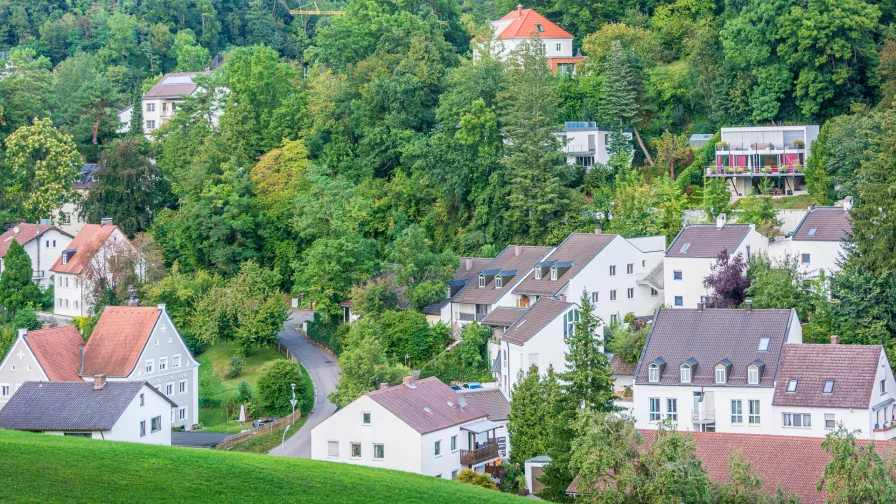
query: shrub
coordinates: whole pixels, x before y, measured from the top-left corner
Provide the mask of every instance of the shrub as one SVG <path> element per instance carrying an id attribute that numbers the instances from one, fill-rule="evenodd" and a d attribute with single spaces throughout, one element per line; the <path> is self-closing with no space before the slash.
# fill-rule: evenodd
<path id="1" fill-rule="evenodd" d="M 476 472 L 470 469 L 465 469 L 456 476 L 456 481 L 493 490 L 498 490 L 497 486 L 490 475 Z"/>
<path id="2" fill-rule="evenodd" d="M 244 358 L 238 355 L 234 355 L 230 360 L 229 366 L 225 374 L 226 378 L 230 379 L 238 377 L 241 375 L 242 369 L 244 362 Z M 241 383 L 246 383 L 245 381 Z"/>
<path id="3" fill-rule="evenodd" d="M 252 400 L 253 394 L 250 385 L 243 379 L 238 386 L 237 397 L 238 401 L 243 404 L 247 403 Z"/>
<path id="4" fill-rule="evenodd" d="M 286 416 L 292 411 L 290 403 L 293 392 L 290 384 L 295 384 L 295 394 L 299 404 L 303 404 L 306 391 L 305 380 L 299 370 L 298 363 L 290 360 L 277 360 L 264 365 L 257 386 L 260 405 L 263 411 L 270 415 Z"/>
<path id="5" fill-rule="evenodd" d="M 693 185 L 687 185 L 684 189 L 684 194 L 687 196 L 691 196 L 694 190 Z"/>
<path id="6" fill-rule="evenodd" d="M 312 340 L 328 349 L 336 355 L 340 355 L 343 350 L 343 339 L 349 328 L 349 325 L 342 323 L 341 317 L 331 316 L 317 312 L 312 320 L 308 324 L 307 336 Z"/>

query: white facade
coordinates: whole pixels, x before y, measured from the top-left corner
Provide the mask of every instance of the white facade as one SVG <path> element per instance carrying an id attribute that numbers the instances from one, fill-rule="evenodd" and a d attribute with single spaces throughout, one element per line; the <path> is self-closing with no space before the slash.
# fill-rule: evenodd
<path id="1" fill-rule="evenodd" d="M 842 242 L 798 240 L 788 239 L 770 243 L 768 250 L 769 258 L 777 261 L 781 261 L 788 257 L 795 257 L 800 270 L 812 277 L 817 276 L 822 269 L 828 276 L 841 270 L 839 262 L 843 255 L 844 251 Z"/>
<path id="2" fill-rule="evenodd" d="M 574 56 L 573 51 L 573 39 L 567 38 L 543 38 L 541 40 L 545 47 L 546 58 L 571 58 Z M 519 37 L 521 38 L 501 39 L 494 39 L 492 47 L 493 52 L 500 60 L 505 60 L 521 45 L 530 38 L 528 37 Z M 495 29 L 496 23 L 503 23 L 504 19 L 496 22 L 492 22 L 493 29 L 497 32 L 504 28 Z"/>
<path id="3" fill-rule="evenodd" d="M 0 409 L 2 409 L 16 391 L 20 388 L 23 383 L 30 381 L 47 382 L 49 379 L 38 361 L 23 339 L 21 332 L 5 356 L 0 362 Z"/>
<path id="4" fill-rule="evenodd" d="M 557 135 L 569 164 L 578 164 L 589 168 L 596 163 L 605 165 L 610 161 L 609 148 L 609 141 L 612 130 L 600 127 L 595 122 L 566 122 L 564 130 Z M 625 130 L 623 134 L 630 143 L 632 137 L 632 133 Z"/>
<path id="5" fill-rule="evenodd" d="M 23 247 L 31 259 L 31 265 L 33 273 L 33 281 L 43 287 L 49 285 L 51 281 L 50 276 L 51 274 L 50 269 L 58 258 L 63 250 L 67 248 L 73 237 L 65 234 L 54 228 L 45 232 L 40 236 L 28 241 Z M 5 257 L 0 259 L 0 274 L 5 268 Z"/>
<path id="6" fill-rule="evenodd" d="M 90 281 L 85 269 L 79 273 L 70 273 L 58 271 L 51 272 L 55 279 L 55 288 L 54 313 L 65 316 L 88 316 L 92 314 L 93 307 L 89 298 L 90 286 Z M 128 243 L 126 236 L 116 227 L 106 240 L 97 250 L 90 262 L 99 269 L 102 261 L 106 261 L 115 254 L 115 243 Z M 76 253 L 88 253 L 84 250 L 80 250 Z"/>
<path id="7" fill-rule="evenodd" d="M 727 127 L 721 129 L 721 142 L 727 143 L 726 147 L 732 151 L 755 150 L 754 145 L 758 146 L 771 143 L 772 149 L 765 149 L 770 152 L 783 152 L 783 147 L 793 147 L 795 139 L 801 141 L 805 144 L 805 159 L 811 154 L 811 145 L 816 140 L 820 130 L 819 125 L 799 125 L 785 126 Z"/>
<path id="8" fill-rule="evenodd" d="M 142 102 L 143 109 L 142 113 L 143 117 L 144 132 L 147 139 L 152 140 L 153 136 L 153 132 L 162 126 L 174 116 L 178 106 L 182 99 L 176 98 L 145 98 Z"/>

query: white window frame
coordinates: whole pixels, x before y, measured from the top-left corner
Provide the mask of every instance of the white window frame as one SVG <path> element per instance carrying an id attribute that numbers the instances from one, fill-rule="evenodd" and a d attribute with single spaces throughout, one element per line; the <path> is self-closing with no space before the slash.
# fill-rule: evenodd
<path id="1" fill-rule="evenodd" d="M 651 297 L 657 297 L 658 295 L 658 290 L 652 287 L 651 288 Z"/>
<path id="2" fill-rule="evenodd" d="M 627 291 L 627 298 L 630 299 L 634 299 L 635 295 L 635 289 L 633 288 L 628 288 Z"/>
<path id="3" fill-rule="evenodd" d="M 187 408 L 183 407 L 179 408 L 179 412 L 178 419 L 180 421 L 185 420 L 187 416 Z"/>
<path id="4" fill-rule="evenodd" d="M 165 386 L 165 395 L 169 397 L 173 396 L 174 394 L 174 382 L 167 382 Z"/>
<path id="5" fill-rule="evenodd" d="M 595 291 L 591 293 L 591 300 L 592 304 L 596 304 L 599 303 L 599 291 Z"/>
<path id="6" fill-rule="evenodd" d="M 181 364 L 181 355 L 179 354 L 175 354 L 172 358 L 172 369 L 175 369 L 180 368 Z"/>
<path id="7" fill-rule="evenodd" d="M 187 394 L 189 390 L 188 391 L 187 381 L 189 380 L 183 379 L 179 381 L 178 386 L 178 393 L 179 395 L 183 395 Z"/>
<path id="8" fill-rule="evenodd" d="M 616 301 L 617 299 L 616 290 L 614 289 L 612 290 L 610 290 L 610 301 Z"/>
<path id="9" fill-rule="evenodd" d="M 350 442 L 350 459 L 361 459 L 363 455 L 362 442 Z M 355 455 L 355 448 L 357 445 L 357 450 L 358 456 Z"/>
<path id="10" fill-rule="evenodd" d="M 362 425 L 367 426 L 371 426 L 372 416 L 370 412 L 362 412 Z"/>
<path id="11" fill-rule="evenodd" d="M 141 437 L 145 437 L 146 435 L 146 422 L 147 421 L 143 420 L 139 422 L 139 436 Z"/>
<path id="12" fill-rule="evenodd" d="M 673 270 L 673 280 L 676 281 L 682 281 L 683 279 L 683 275 L 682 270 Z"/>
<path id="13" fill-rule="evenodd" d="M 451 438 L 450 442 L 451 452 L 453 453 L 458 451 L 457 439 L 457 435 L 452 435 Z"/>
<path id="14" fill-rule="evenodd" d="M 373 446 L 373 460 L 384 460 L 384 444 L 382 443 L 374 443 Z M 377 456 L 377 447 L 379 447 L 381 452 L 381 456 Z"/>
<path id="15" fill-rule="evenodd" d="M 7 397 L 5 398 L 11 397 L 11 385 L 7 383 L 3 383 L 5 384 L 0 384 L 0 397 Z"/>
<path id="16" fill-rule="evenodd" d="M 534 269 L 535 276 L 535 280 L 541 280 L 542 278 L 542 269 L 540 265 L 536 265 Z"/>
<path id="17" fill-rule="evenodd" d="M 479 288 L 484 288 L 485 286 L 485 276 L 481 274 L 480 274 L 478 278 L 478 284 Z"/>
<path id="18" fill-rule="evenodd" d="M 760 400 L 748 400 L 749 414 L 748 419 L 750 425 L 761 425 L 761 415 Z"/>
<path id="19" fill-rule="evenodd" d="M 562 50 L 562 44 L 560 43 L 556 43 L 555 48 L 556 48 L 556 52 L 561 52 Z"/>
<path id="20" fill-rule="evenodd" d="M 609 268 L 609 276 L 616 276 L 616 265 L 610 265 Z"/>
<path id="21" fill-rule="evenodd" d="M 680 379 L 681 383 L 691 383 L 691 366 L 687 364 L 683 364 L 680 368 Z"/>
<path id="22" fill-rule="evenodd" d="M 495 278 L 495 289 L 501 289 L 503 286 L 503 279 L 500 275 L 496 275 Z"/>
<path id="23" fill-rule="evenodd" d="M 550 270 L 550 280 L 552 281 L 556 281 L 558 277 L 557 269 L 556 266 L 552 266 Z"/>
<path id="24" fill-rule="evenodd" d="M 139 406 L 141 407 L 145 406 L 145 394 L 141 392 L 139 395 Z"/>
<path id="25" fill-rule="evenodd" d="M 661 409 L 660 398 L 649 398 L 649 422 L 657 422 L 661 420 Z"/>
<path id="26" fill-rule="evenodd" d="M 824 414 L 824 419 L 825 423 L 824 426 L 825 430 L 834 430 L 836 427 L 836 421 L 835 414 Z"/>
<path id="27" fill-rule="evenodd" d="M 153 373 L 155 368 L 154 366 L 155 362 L 154 359 L 149 359 L 146 361 L 145 368 L 145 372 L 148 374 Z"/>
<path id="28" fill-rule="evenodd" d="M 886 378 L 882 380 L 881 379 L 879 389 L 880 387 L 880 394 L 883 395 L 887 393 L 886 382 L 887 381 Z"/>
<path id="29" fill-rule="evenodd" d="M 717 365 L 714 370 L 715 384 L 726 384 L 726 371 L 725 367 L 721 365 Z"/>
<path id="30" fill-rule="evenodd" d="M 823 387 L 822 393 L 825 394 L 832 394 L 834 390 L 835 384 L 835 380 L 825 380 Z M 828 389 L 828 384 L 830 384 L 830 391 L 826 390 Z"/>
<path id="31" fill-rule="evenodd" d="M 436 440 L 434 443 L 434 458 L 438 458 L 442 457 L 441 450 L 441 440 Z"/>
<path id="32" fill-rule="evenodd" d="M 673 305 L 676 306 L 683 306 L 683 296 L 674 296 L 673 301 Z"/>
<path id="33" fill-rule="evenodd" d="M 158 416 L 151 418 L 150 427 L 151 433 L 161 432 L 163 426 L 162 423 L 162 418 L 161 416 Z M 153 422 L 154 420 L 157 424 L 158 428 L 153 428 Z"/>
<path id="34" fill-rule="evenodd" d="M 770 342 L 770 338 L 766 337 L 761 337 L 757 349 L 757 351 L 768 351 L 769 346 Z"/>
<path id="35" fill-rule="evenodd" d="M 731 425 L 743 425 L 743 407 L 742 400 L 738 399 L 736 400 L 731 400 Z"/>
<path id="36" fill-rule="evenodd" d="M 651 383 L 659 383 L 659 365 L 655 363 L 651 363 L 648 367 L 648 381 Z"/>
<path id="37" fill-rule="evenodd" d="M 677 402 L 677 398 L 667 398 L 666 403 L 667 407 L 666 418 L 677 422 L 678 418 Z"/>
<path id="38" fill-rule="evenodd" d="M 160 357 L 159 360 L 158 364 L 158 368 L 160 372 L 165 370 L 169 367 L 167 365 L 168 361 L 168 357 Z"/>
<path id="39" fill-rule="evenodd" d="M 628 265 L 627 263 L 626 270 L 628 275 L 633 275 L 634 273 L 634 263 L 629 263 Z"/>
<path id="40" fill-rule="evenodd" d="M 757 385 L 759 382 L 759 371 L 758 366 L 752 365 L 748 367 L 748 384 L 753 385 Z"/>
<path id="41" fill-rule="evenodd" d="M 782 426 L 788 428 L 796 428 L 811 429 L 811 413 L 782 413 Z M 800 425 L 796 425 L 797 421 Z"/>
<path id="42" fill-rule="evenodd" d="M 786 391 L 792 393 L 796 392 L 798 385 L 798 380 L 796 379 L 790 379 L 788 383 Z"/>

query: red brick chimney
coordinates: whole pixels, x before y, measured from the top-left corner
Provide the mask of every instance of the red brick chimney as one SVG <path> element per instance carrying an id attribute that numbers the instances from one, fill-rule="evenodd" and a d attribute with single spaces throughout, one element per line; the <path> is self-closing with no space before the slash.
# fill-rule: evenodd
<path id="1" fill-rule="evenodd" d="M 94 390 L 102 390 L 104 387 L 106 383 L 106 375 L 104 374 L 99 374 L 94 376 Z"/>
<path id="2" fill-rule="evenodd" d="M 515 256 L 519 256 L 521 251 L 521 246 L 519 245 L 514 245 L 514 254 Z"/>
<path id="3" fill-rule="evenodd" d="M 402 378 L 402 383 L 409 388 L 416 388 L 416 385 L 413 376 L 406 376 Z"/>
<path id="4" fill-rule="evenodd" d="M 520 4 L 518 4 L 518 17 L 522 17 L 522 5 Z"/>
<path id="5" fill-rule="evenodd" d="M 465 259 L 465 269 L 466 271 L 470 271 L 472 268 L 472 258 L 468 257 L 466 258 Z"/>
<path id="6" fill-rule="evenodd" d="M 831 335 L 831 339 L 830 337 L 831 343 L 832 345 L 836 345 L 839 344 L 839 336 L 837 335 Z"/>

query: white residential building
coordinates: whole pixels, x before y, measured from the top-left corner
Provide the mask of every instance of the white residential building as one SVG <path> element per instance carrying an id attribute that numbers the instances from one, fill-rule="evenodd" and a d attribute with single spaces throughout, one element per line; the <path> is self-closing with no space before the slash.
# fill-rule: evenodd
<path id="1" fill-rule="evenodd" d="M 457 271 L 453 279 L 449 281 L 446 291 L 446 297 L 442 301 L 424 307 L 421 311 L 432 325 L 441 322 L 448 324 L 452 324 L 451 301 L 454 296 L 469 283 L 476 280 L 481 272 L 484 270 L 493 259 L 491 258 L 461 257 Z"/>
<path id="2" fill-rule="evenodd" d="M 0 409 L 2 409 L 16 391 L 26 382 L 75 381 L 83 380 L 80 375 L 81 352 L 85 344 L 81 335 L 73 325 L 27 332 L 26 329 L 19 329 L 17 338 L 8 351 L 5 357 L 0 362 Z"/>
<path id="3" fill-rule="evenodd" d="M 482 469 L 484 465 L 496 461 L 500 456 L 494 432 L 501 426 L 489 420 L 486 413 L 466 401 L 464 395 L 459 395 L 452 389 L 434 377 L 416 381 L 407 376 L 403 384 L 367 393 L 311 429 L 312 459 L 345 463 L 405 471 L 452 480 L 464 468 Z"/>
<path id="4" fill-rule="evenodd" d="M 783 240 L 770 243 L 768 253 L 771 258 L 780 260 L 788 256 L 796 257 L 801 270 L 813 276 L 822 270 L 828 275 L 838 272 L 844 251 L 842 240 L 851 229 L 851 221 L 847 207 L 835 206 L 813 207 L 809 208 L 793 232 Z"/>
<path id="5" fill-rule="evenodd" d="M 577 65 L 581 64 L 584 59 L 580 52 L 573 54 L 573 35 L 564 30 L 540 14 L 531 9 L 523 9 L 521 5 L 515 10 L 510 12 L 499 20 L 491 22 L 492 38 L 490 49 L 501 59 L 505 59 L 525 41 L 536 38 L 543 42 L 549 66 L 554 73 L 558 72 L 575 74 Z M 481 49 L 481 44 L 476 44 L 474 48 L 474 58 Z"/>
<path id="6" fill-rule="evenodd" d="M 668 420 L 684 431 L 731 432 L 762 434 L 772 433 L 778 421 L 773 408 L 776 381 L 785 343 L 802 344 L 802 330 L 795 310 L 709 309 L 659 309 L 650 330 L 634 379 L 633 412 L 638 429 L 655 429 L 660 421 Z"/>
<path id="7" fill-rule="evenodd" d="M 726 224 L 724 213 L 715 224 L 692 224 L 683 228 L 666 251 L 664 263 L 664 278 L 665 306 L 676 308 L 694 308 L 700 303 L 705 303 L 708 295 L 704 280 L 711 272 L 712 266 L 716 264 L 718 255 L 724 250 L 733 258 L 740 253 L 747 262 L 753 253 L 768 253 L 768 239 L 756 231 L 753 224 Z"/>
<path id="8" fill-rule="evenodd" d="M 563 131 L 557 134 L 567 158 L 568 164 L 577 164 L 589 168 L 597 163 L 606 165 L 610 159 L 609 148 L 610 136 L 615 130 L 599 126 L 594 122 L 584 121 L 580 122 L 565 122 Z M 623 134 L 630 142 L 632 138 L 631 130 L 626 130 Z"/>
<path id="9" fill-rule="evenodd" d="M 510 407 L 508 399 L 499 388 L 480 388 L 478 389 L 463 389 L 457 391 L 458 395 L 464 397 L 468 403 L 486 413 L 487 419 L 498 425 L 494 432 L 499 454 L 503 458 L 509 457 L 511 453 L 510 439 L 507 428 Z"/>
<path id="10" fill-rule="evenodd" d="M 179 72 L 166 74 L 142 98 L 142 109 L 143 131 L 147 139 L 152 141 L 154 137 L 154 132 L 174 117 L 181 102 L 187 97 L 203 90 L 195 82 L 195 76 L 202 74 L 208 74 L 208 72 Z M 120 132 L 129 131 L 133 112 L 130 107 L 119 113 L 119 120 L 121 121 Z M 218 106 L 212 112 L 211 123 L 216 126 L 222 112 Z"/>
<path id="11" fill-rule="evenodd" d="M 60 257 L 62 251 L 68 248 L 73 236 L 53 226 L 21 222 L 15 225 L 0 236 L 0 274 L 6 268 L 5 261 L 10 244 L 15 239 L 25 250 L 31 259 L 32 277 L 33 281 L 43 287 L 50 285 L 50 270 L 55 261 Z"/>
<path id="12" fill-rule="evenodd" d="M 175 404 L 146 382 L 107 382 L 101 374 L 86 382 L 25 382 L 0 412 L 0 429 L 7 429 L 37 432 L 48 434 L 159 445 L 171 445 L 171 433 L 170 413 Z"/>

